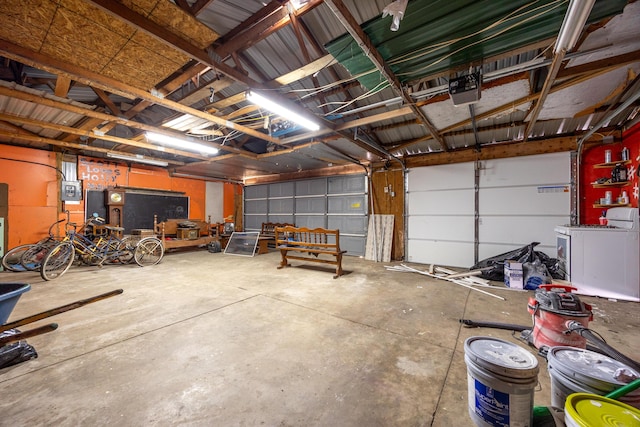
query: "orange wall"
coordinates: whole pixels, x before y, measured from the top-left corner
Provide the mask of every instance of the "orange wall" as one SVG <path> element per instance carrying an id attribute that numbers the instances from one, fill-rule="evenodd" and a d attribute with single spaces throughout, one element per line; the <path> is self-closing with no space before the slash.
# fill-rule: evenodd
<path id="1" fill-rule="evenodd" d="M 0 182 L 9 184 L 8 216 L 5 220 L 8 237 L 5 251 L 20 244 L 33 243 L 46 236 L 49 226 L 60 218 L 65 218 L 64 210 L 70 210 L 71 222 L 83 223 L 85 219 L 84 200 L 78 204 L 60 202 L 60 182 L 61 176 L 56 170 L 56 154 L 48 151 L 0 145 Z M 100 190 L 116 186 L 183 192 L 190 199 L 189 218 L 205 219 L 206 182 L 202 180 L 170 177 L 167 171 L 161 168 L 128 166 L 126 164 L 79 156 L 78 161 L 78 179 L 82 181 L 83 190 Z M 33 163 L 25 163 L 16 160 L 24 160 Z"/>
<path id="2" fill-rule="evenodd" d="M 55 170 L 56 164 L 56 154 L 49 152 L 18 147 L 0 145 L 0 182 L 8 184 L 8 213 L 5 223 L 6 227 L 5 231 L 8 235 L 6 250 L 18 245 L 34 242 L 45 236 L 50 225 L 57 220 L 59 189 L 58 179 L 61 175 Z"/>

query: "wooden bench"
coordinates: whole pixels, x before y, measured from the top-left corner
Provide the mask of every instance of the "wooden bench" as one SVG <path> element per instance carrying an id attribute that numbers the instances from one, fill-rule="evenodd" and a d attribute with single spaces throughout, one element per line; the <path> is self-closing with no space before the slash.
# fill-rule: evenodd
<path id="1" fill-rule="evenodd" d="M 275 234 L 276 246 L 280 251 L 282 259 L 278 269 L 288 266 L 290 266 L 289 261 L 291 259 L 331 264 L 336 266 L 336 272 L 334 279 L 339 277 L 343 274 L 342 265 L 342 257 L 347 251 L 340 249 L 339 242 L 339 230 L 332 230 L 321 228 L 310 229 L 302 227 L 286 226 L 284 227 L 275 227 Z M 304 254 L 308 256 L 296 255 L 289 255 L 290 252 Z M 333 258 L 332 259 L 320 258 L 325 255 Z"/>
<path id="2" fill-rule="evenodd" d="M 213 234 L 210 222 L 197 219 L 168 219 L 162 222 L 157 222 L 157 215 L 154 215 L 154 231 L 161 240 L 165 248 L 168 249 L 206 245 L 218 239 L 218 236 Z M 197 227 L 187 228 L 179 227 L 181 223 L 193 223 Z"/>
<path id="3" fill-rule="evenodd" d="M 276 247 L 275 238 L 275 231 L 276 227 L 296 226 L 294 224 L 286 223 L 282 223 L 264 222 L 261 226 L 261 230 L 259 240 L 259 244 L 260 250 L 258 254 L 267 253 L 267 246 Z"/>

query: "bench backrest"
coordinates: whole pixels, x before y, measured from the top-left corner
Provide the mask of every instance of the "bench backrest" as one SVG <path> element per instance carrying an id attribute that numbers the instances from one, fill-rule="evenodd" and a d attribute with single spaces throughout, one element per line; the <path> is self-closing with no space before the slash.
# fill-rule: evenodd
<path id="1" fill-rule="evenodd" d="M 266 223 L 262 223 L 261 230 L 261 234 L 266 235 L 275 235 L 275 228 L 278 227 L 294 226 L 294 224 L 286 223 L 282 223 L 264 222 Z"/>
<path id="2" fill-rule="evenodd" d="M 339 240 L 339 230 L 335 230 L 320 228 L 311 229 L 304 227 L 283 226 L 285 227 L 275 227 L 276 242 L 276 246 L 285 245 L 293 247 L 316 248 L 322 248 L 332 250 L 340 251 Z"/>

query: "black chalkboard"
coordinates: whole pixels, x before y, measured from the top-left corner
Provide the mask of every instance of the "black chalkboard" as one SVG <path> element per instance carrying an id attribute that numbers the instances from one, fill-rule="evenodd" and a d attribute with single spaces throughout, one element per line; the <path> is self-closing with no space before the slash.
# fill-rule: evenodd
<path id="1" fill-rule="evenodd" d="M 104 191 L 94 191 L 88 190 L 85 199 L 86 204 L 85 207 L 86 217 L 89 218 L 95 213 L 100 217 L 106 219 L 107 215 L 107 209 L 105 205 L 105 196 Z"/>
<path id="2" fill-rule="evenodd" d="M 123 223 L 122 225 L 125 229 L 125 234 L 130 234 L 132 229 L 153 229 L 154 214 L 158 216 L 158 223 L 170 219 L 187 219 L 189 214 L 189 198 L 185 196 L 140 193 L 126 192 L 123 213 Z M 105 205 L 105 198 L 104 191 L 88 191 L 86 211 L 89 217 L 95 211 L 102 217 L 106 216 L 107 209 Z"/>

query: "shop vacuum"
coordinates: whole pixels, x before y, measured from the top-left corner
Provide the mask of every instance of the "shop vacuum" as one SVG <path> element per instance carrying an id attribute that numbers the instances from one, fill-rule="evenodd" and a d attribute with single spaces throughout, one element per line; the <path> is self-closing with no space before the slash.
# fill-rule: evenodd
<path id="1" fill-rule="evenodd" d="M 528 299 L 527 310 L 532 316 L 533 325 L 529 326 L 492 322 L 476 321 L 465 319 L 460 319 L 460 323 L 467 327 L 484 327 L 509 330 L 521 333 L 521 339 L 538 349 L 539 353 L 545 357 L 549 348 L 557 346 L 568 346 L 590 350 L 606 355 L 636 369 L 640 369 L 640 364 L 611 347 L 595 332 L 588 328 L 589 322 L 593 320 L 593 314 L 590 305 L 582 302 L 573 291 L 577 289 L 571 286 L 554 284 L 545 284 L 538 287 L 533 296 Z"/>
<path id="2" fill-rule="evenodd" d="M 532 316 L 534 329 L 522 331 L 522 336 L 528 340 L 534 347 L 540 350 L 546 347 L 563 346 L 570 346 L 585 349 L 587 342 L 586 338 L 579 334 L 568 333 L 567 322 L 572 321 L 577 323 L 586 329 L 593 316 L 590 305 L 580 301 L 577 295 L 571 292 L 577 288 L 571 286 L 548 284 L 539 286 L 536 290 L 534 296 L 529 298 L 527 309 Z"/>

